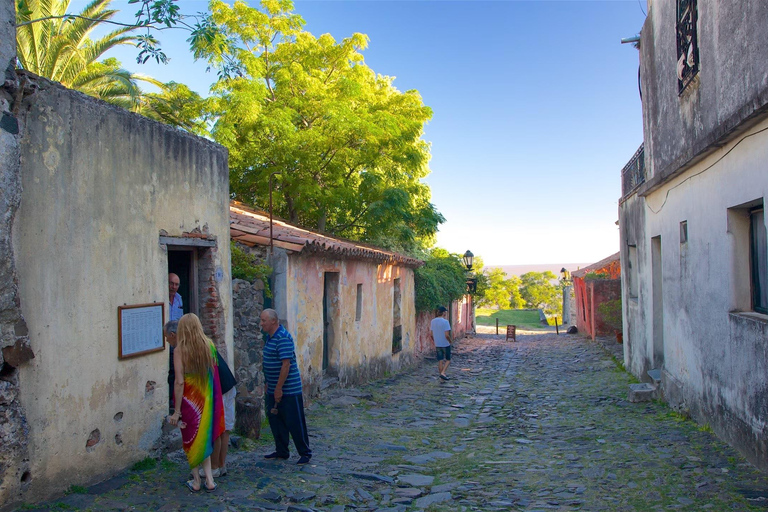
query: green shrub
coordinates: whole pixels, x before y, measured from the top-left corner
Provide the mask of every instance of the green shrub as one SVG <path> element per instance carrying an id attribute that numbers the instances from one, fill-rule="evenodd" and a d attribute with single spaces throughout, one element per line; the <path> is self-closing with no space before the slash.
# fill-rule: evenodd
<path id="1" fill-rule="evenodd" d="M 232 275 L 233 279 L 241 279 L 252 283 L 257 279 L 262 281 L 264 285 L 264 292 L 266 297 L 273 297 L 269 285 L 269 277 L 272 273 L 272 268 L 265 264 L 256 263 L 256 257 L 248 253 L 232 241 L 231 246 L 231 259 Z"/>
<path id="2" fill-rule="evenodd" d="M 414 273 L 415 291 L 415 305 L 418 312 L 433 310 L 442 305 L 448 307 L 451 302 L 462 297 L 466 291 L 466 276 L 464 267 L 460 260 L 457 256 L 448 254 L 444 251 L 433 251 L 432 255 L 425 260 L 425 265 L 416 269 Z"/>
<path id="3" fill-rule="evenodd" d="M 606 273 L 602 272 L 590 272 L 585 275 L 584 280 L 606 280 L 610 279 L 610 275 Z"/>
<path id="4" fill-rule="evenodd" d="M 617 331 L 622 331 L 623 327 L 622 314 L 622 300 L 619 298 L 599 304 L 597 309 L 602 318 L 603 322 L 610 326 L 612 328 Z"/>

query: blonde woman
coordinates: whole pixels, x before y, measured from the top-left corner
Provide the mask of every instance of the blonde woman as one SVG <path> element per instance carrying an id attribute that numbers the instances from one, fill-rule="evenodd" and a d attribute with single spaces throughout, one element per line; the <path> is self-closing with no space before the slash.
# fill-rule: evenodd
<path id="1" fill-rule="evenodd" d="M 174 394 L 176 408 L 168 420 L 173 426 L 178 424 L 181 429 L 183 445 L 192 473 L 192 480 L 185 482 L 191 492 L 198 492 L 203 489 L 207 492 L 214 492 L 217 487 L 212 475 L 210 457 L 216 440 L 225 429 L 221 387 L 216 363 L 217 359 L 216 350 L 211 340 L 205 336 L 199 318 L 193 314 L 187 314 L 182 316 L 178 323 L 174 356 L 175 379 Z M 201 481 L 198 468 L 202 464 L 205 480 L 205 485 Z"/>

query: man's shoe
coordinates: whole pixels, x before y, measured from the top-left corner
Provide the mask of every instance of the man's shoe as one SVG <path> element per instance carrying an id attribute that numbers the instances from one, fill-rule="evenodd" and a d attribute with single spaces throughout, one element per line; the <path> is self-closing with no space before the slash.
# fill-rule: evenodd
<path id="1" fill-rule="evenodd" d="M 297 462 L 297 465 L 304 465 L 309 464 L 311 460 L 311 456 L 301 456 Z"/>
<path id="2" fill-rule="evenodd" d="M 276 452 L 272 452 L 272 453 L 265 455 L 264 458 L 270 460 L 275 459 L 282 460 L 286 460 L 290 457 L 286 456 L 281 456 Z"/>

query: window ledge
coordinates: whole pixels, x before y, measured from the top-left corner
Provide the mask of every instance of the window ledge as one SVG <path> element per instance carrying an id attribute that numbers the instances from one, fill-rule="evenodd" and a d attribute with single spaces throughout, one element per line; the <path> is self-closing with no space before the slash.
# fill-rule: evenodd
<path id="1" fill-rule="evenodd" d="M 745 312 L 741 311 L 733 311 L 728 314 L 731 315 L 761 323 L 768 323 L 768 315 L 752 311 Z"/>

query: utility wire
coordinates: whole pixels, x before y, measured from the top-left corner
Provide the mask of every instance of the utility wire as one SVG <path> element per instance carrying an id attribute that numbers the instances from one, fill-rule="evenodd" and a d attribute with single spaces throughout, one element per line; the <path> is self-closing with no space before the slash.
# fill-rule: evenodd
<path id="1" fill-rule="evenodd" d="M 676 185 L 667 190 L 664 200 L 659 209 L 654 211 L 648 203 L 646 198 L 646 204 L 648 208 L 652 213 L 657 214 L 663 209 L 669 197 L 670 192 L 690 180 L 704 173 L 716 165 L 732 152 L 742 142 L 747 139 L 763 132 L 768 131 L 768 126 L 754 133 L 749 134 L 743 137 L 723 155 L 710 165 L 702 170 L 688 177 Z"/>

